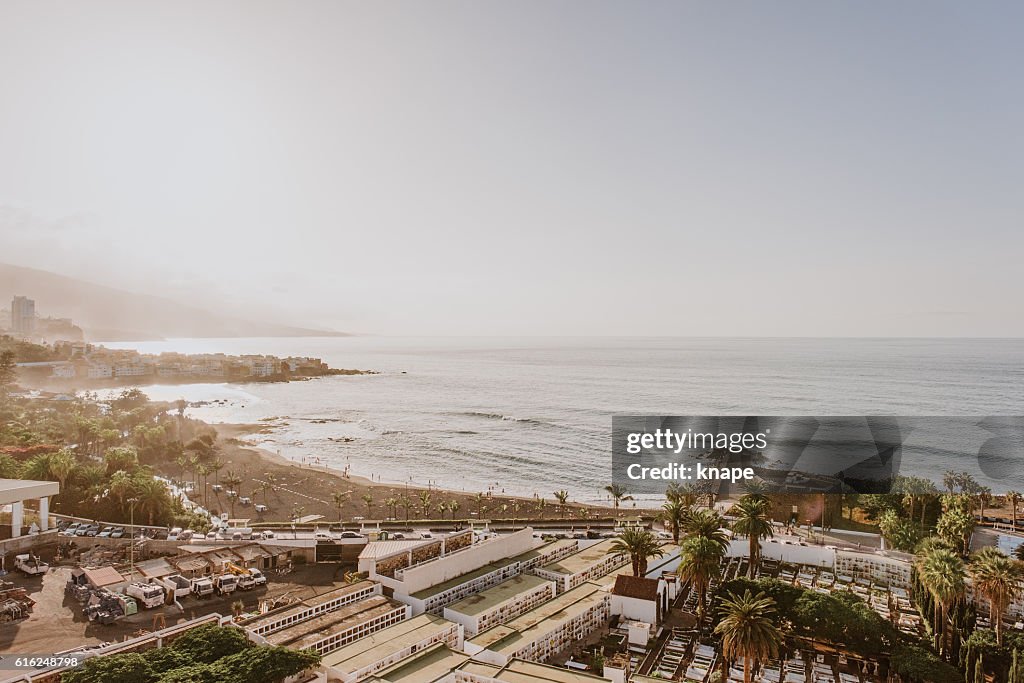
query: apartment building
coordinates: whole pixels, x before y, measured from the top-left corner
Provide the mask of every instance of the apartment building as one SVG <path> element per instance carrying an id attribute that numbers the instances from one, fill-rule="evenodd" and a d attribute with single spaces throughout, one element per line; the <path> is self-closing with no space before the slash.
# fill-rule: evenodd
<path id="1" fill-rule="evenodd" d="M 590 580 L 602 577 L 630 562 L 626 554 L 610 552 L 615 539 L 606 539 L 557 561 L 532 569 L 535 575 L 555 582 L 558 592 L 561 593 L 572 589 Z"/>
<path id="2" fill-rule="evenodd" d="M 370 581 L 362 581 L 346 586 L 303 600 L 300 604 L 279 609 L 265 614 L 240 624 L 246 631 L 255 636 L 264 636 L 365 599 L 382 594 L 381 585 Z"/>
<path id="3" fill-rule="evenodd" d="M 471 638 L 490 627 L 507 622 L 536 607 L 555 596 L 555 587 L 554 582 L 527 574 L 519 574 L 477 594 L 464 598 L 444 608 L 444 618 L 463 625 L 466 637 Z"/>
<path id="4" fill-rule="evenodd" d="M 412 615 L 408 606 L 378 595 L 358 601 L 294 624 L 265 636 L 251 637 L 256 643 L 287 647 L 298 650 L 311 650 L 323 655 L 334 651 L 364 637 L 405 620 Z"/>
<path id="5" fill-rule="evenodd" d="M 374 633 L 324 656 L 320 664 L 329 683 L 357 683 L 420 651 L 440 643 L 455 650 L 461 649 L 463 644 L 463 626 L 429 614 L 422 614 Z"/>
<path id="6" fill-rule="evenodd" d="M 517 658 L 531 661 L 544 662 L 554 655 L 579 642 L 608 622 L 610 616 L 611 596 L 602 587 L 590 582 L 584 582 L 505 624 L 496 626 L 465 642 L 464 651 L 476 661 L 502 666 Z"/>

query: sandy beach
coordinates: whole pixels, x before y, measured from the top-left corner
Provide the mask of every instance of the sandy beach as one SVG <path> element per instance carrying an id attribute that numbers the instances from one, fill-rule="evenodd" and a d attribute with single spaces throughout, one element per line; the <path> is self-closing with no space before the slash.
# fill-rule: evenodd
<path id="1" fill-rule="evenodd" d="M 616 509 L 570 502 L 562 510 L 551 491 L 538 492 L 538 497 L 519 498 L 494 492 L 469 492 L 391 482 L 378 482 L 315 463 L 291 460 L 265 449 L 246 444 L 244 438 L 268 428 L 262 424 L 214 424 L 223 468 L 215 475 L 211 475 L 206 490 L 208 508 L 216 512 L 227 511 L 234 517 L 251 517 L 253 523 L 289 521 L 293 516 L 321 515 L 328 521 L 378 520 L 388 518 L 416 520 L 460 519 L 512 519 L 525 520 L 537 518 L 576 520 L 577 524 L 588 517 L 631 516 L 635 513 L 631 507 Z M 270 507 L 267 512 L 258 515 L 252 506 L 233 505 L 224 492 L 215 492 L 212 485 L 233 475 L 240 477 L 239 495 Z M 342 494 L 344 499 L 340 505 L 335 501 L 335 494 Z M 197 495 L 201 502 L 204 496 L 201 490 Z"/>

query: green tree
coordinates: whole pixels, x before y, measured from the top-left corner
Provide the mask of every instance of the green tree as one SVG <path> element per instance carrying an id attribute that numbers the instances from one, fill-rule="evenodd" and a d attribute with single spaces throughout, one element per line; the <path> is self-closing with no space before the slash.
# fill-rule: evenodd
<path id="1" fill-rule="evenodd" d="M 630 557 L 633 576 L 638 577 L 645 576 L 648 564 L 648 559 L 652 557 L 662 557 L 664 553 L 655 535 L 648 530 L 635 527 L 628 527 L 622 531 L 609 547 L 608 554 L 624 554 Z"/>
<path id="2" fill-rule="evenodd" d="M 613 502 L 614 509 L 618 509 L 622 501 L 630 501 L 634 499 L 623 487 L 615 483 L 613 483 L 605 487 L 604 491 L 608 492 Z"/>
<path id="3" fill-rule="evenodd" d="M 562 489 L 564 490 L 555 491 L 553 494 L 559 505 L 560 516 L 564 518 L 566 506 L 567 506 L 569 497 L 569 491 Z"/>
<path id="4" fill-rule="evenodd" d="M 690 512 L 683 523 L 682 529 L 686 538 L 698 537 L 707 539 L 720 547 L 721 552 L 723 556 L 729 545 L 729 538 L 724 529 L 725 522 L 721 515 L 712 510 L 701 509 Z"/>
<path id="5" fill-rule="evenodd" d="M 1022 499 L 1021 493 L 1014 490 L 1009 490 L 1004 497 L 1006 502 L 1011 506 L 1012 514 L 1012 528 L 1015 532 L 1017 524 L 1017 513 L 1018 507 Z"/>
<path id="6" fill-rule="evenodd" d="M 934 646 L 937 652 L 947 653 L 945 646 L 949 611 L 963 596 L 965 589 L 965 572 L 963 560 L 953 551 L 937 548 L 918 558 L 916 569 L 921 583 L 931 596 L 935 604 L 934 627 L 935 639 Z"/>
<path id="7" fill-rule="evenodd" d="M 995 548 L 987 547 L 975 555 L 968 566 L 968 570 L 974 588 L 988 600 L 990 609 L 990 619 L 995 629 L 997 645 L 1003 645 L 1003 616 L 1007 608 L 1021 592 L 1021 583 L 1024 579 L 1024 570 L 1020 561 L 1008 557 Z"/>
<path id="8" fill-rule="evenodd" d="M 679 543 L 682 526 L 685 523 L 689 510 L 678 498 L 670 498 L 663 506 L 663 510 L 662 515 L 665 522 L 671 530 L 674 544 Z"/>
<path id="9" fill-rule="evenodd" d="M 750 578 L 754 578 L 760 563 L 761 550 L 760 539 L 773 537 L 774 533 L 770 515 L 771 503 L 766 498 L 753 496 L 744 496 L 732 509 L 732 513 L 736 518 L 733 527 L 734 532 L 749 537 L 749 557 L 748 574 Z"/>
<path id="10" fill-rule="evenodd" d="M 742 658 L 744 665 L 744 683 L 751 683 L 753 672 L 761 663 L 777 657 L 783 638 L 782 633 L 776 623 L 775 603 L 761 592 L 755 595 L 747 590 L 742 596 L 730 595 L 723 600 L 720 607 L 723 616 L 714 630 L 722 639 L 722 655 L 728 661 Z"/>
<path id="11" fill-rule="evenodd" d="M 706 610 L 707 596 L 707 591 L 712 580 L 717 580 L 721 575 L 721 563 L 724 553 L 724 546 L 705 536 L 692 536 L 683 541 L 680 552 L 680 565 L 677 573 L 683 581 L 689 583 L 691 590 L 696 590 L 698 597 L 698 624 L 703 623 Z"/>

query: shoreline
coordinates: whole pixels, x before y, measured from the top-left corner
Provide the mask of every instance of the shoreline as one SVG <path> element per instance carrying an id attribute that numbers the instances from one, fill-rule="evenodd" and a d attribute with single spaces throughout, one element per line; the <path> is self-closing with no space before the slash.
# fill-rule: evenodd
<path id="1" fill-rule="evenodd" d="M 533 518 L 562 519 L 577 526 L 594 517 L 633 517 L 650 511 L 642 509 L 620 508 L 570 501 L 563 508 L 553 498 L 533 497 L 483 491 L 473 492 L 407 482 L 377 481 L 323 464 L 310 463 L 291 459 L 262 447 L 247 443 L 243 437 L 267 431 L 266 424 L 202 423 L 216 433 L 225 467 L 218 474 L 220 480 L 230 473 L 243 479 L 238 494 L 268 505 L 271 509 L 254 522 L 287 522 L 299 507 L 302 516 L 315 514 L 334 523 L 340 519 L 346 523 L 392 519 L 405 522 L 407 509 L 409 525 L 442 520 L 459 519 L 464 520 L 515 519 L 525 522 Z M 226 502 L 218 492 L 203 504 L 211 511 L 220 510 Z M 344 496 L 340 509 L 334 500 L 335 493 Z M 408 505 L 395 502 L 408 498 Z M 445 509 L 437 509 L 439 504 L 450 506 Z M 192 499 L 198 503 L 201 494 Z"/>

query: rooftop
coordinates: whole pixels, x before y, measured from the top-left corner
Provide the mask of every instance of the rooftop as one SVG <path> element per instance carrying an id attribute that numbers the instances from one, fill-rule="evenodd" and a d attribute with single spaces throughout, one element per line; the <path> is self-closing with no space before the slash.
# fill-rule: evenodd
<path id="1" fill-rule="evenodd" d="M 411 656 L 377 674 L 376 678 L 391 683 L 431 683 L 445 676 L 468 661 L 470 656 L 452 650 L 443 643 L 438 643 Z"/>
<path id="2" fill-rule="evenodd" d="M 363 580 L 356 583 L 339 587 L 305 599 L 298 603 L 281 610 L 270 612 L 244 624 L 245 628 L 252 629 L 259 628 L 267 624 L 273 623 L 289 616 L 303 612 L 310 608 L 355 592 L 360 591 L 373 585 L 369 580 Z"/>
<path id="3" fill-rule="evenodd" d="M 349 672 L 355 672 L 382 660 L 393 654 L 447 630 L 453 626 L 452 622 L 430 614 L 423 614 L 381 630 L 324 656 L 321 665 Z"/>
<path id="4" fill-rule="evenodd" d="M 389 557 L 435 541 L 435 539 L 413 539 L 409 540 L 398 540 L 376 541 L 369 542 L 360 553 L 357 559 L 369 559 L 367 558 L 379 559 Z"/>
<path id="5" fill-rule="evenodd" d="M 606 539 L 555 562 L 543 566 L 544 570 L 560 574 L 573 575 L 584 571 L 606 559 L 612 546 L 616 539 Z"/>
<path id="6" fill-rule="evenodd" d="M 12 479 L 0 479 L 0 506 L 25 500 L 57 495 L 59 491 L 59 482 L 49 481 L 23 480 Z"/>
<path id="7" fill-rule="evenodd" d="M 339 633 L 403 606 L 397 602 L 381 596 L 373 596 L 298 623 L 265 637 L 270 645 L 287 646 L 299 650 L 311 647 L 317 642 L 335 633 Z"/>
<path id="8" fill-rule="evenodd" d="M 659 583 L 656 579 L 651 579 L 623 574 L 621 574 L 616 577 L 613 590 L 613 594 L 625 597 L 634 598 L 642 600 L 653 601 L 657 600 Z"/>
<path id="9" fill-rule="evenodd" d="M 448 609 L 471 616 L 483 613 L 513 599 L 517 596 L 535 589 L 551 582 L 536 576 L 520 574 L 475 595 L 470 596 L 448 606 Z"/>
<path id="10" fill-rule="evenodd" d="M 422 600 L 444 592 L 462 584 L 484 575 L 501 569 L 518 561 L 514 558 L 509 558 L 487 564 L 475 570 L 466 573 L 449 580 L 414 593 L 412 597 Z"/>
<path id="11" fill-rule="evenodd" d="M 475 645 L 497 652 L 508 654 L 519 648 L 521 643 L 531 642 L 555 626 L 584 612 L 605 598 L 606 594 L 595 584 L 587 582 L 568 591 L 503 625 L 499 625 L 480 634 L 469 641 Z"/>

